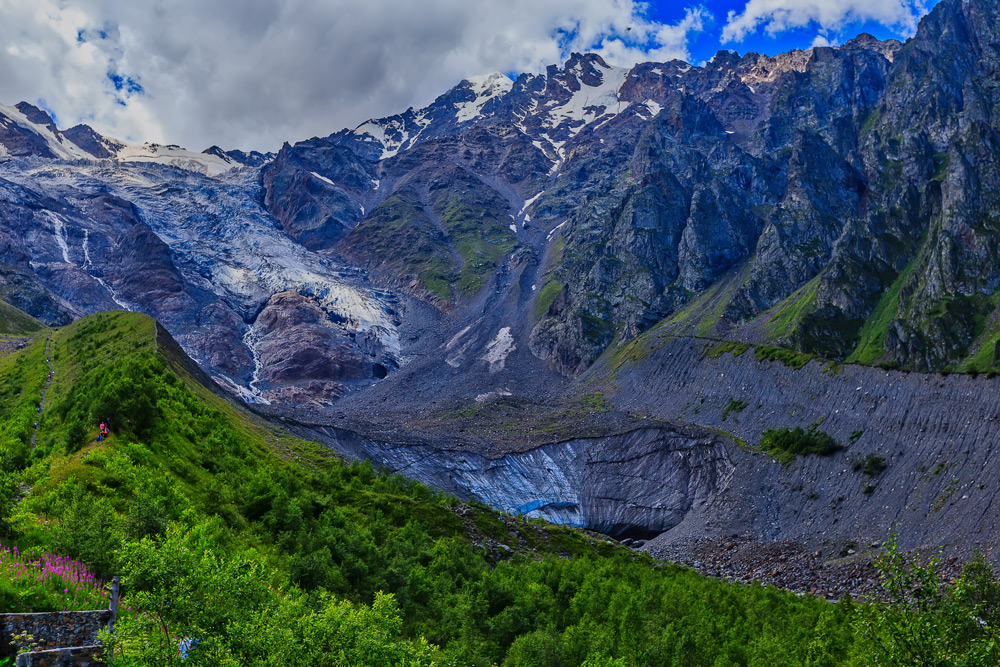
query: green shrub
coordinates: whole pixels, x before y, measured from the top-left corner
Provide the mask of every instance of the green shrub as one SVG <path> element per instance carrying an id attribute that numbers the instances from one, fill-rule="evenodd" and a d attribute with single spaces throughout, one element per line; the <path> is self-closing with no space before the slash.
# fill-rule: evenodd
<path id="1" fill-rule="evenodd" d="M 90 565 L 99 576 L 109 578 L 117 573 L 117 551 L 121 544 L 120 520 L 107 499 L 95 497 L 80 487 L 75 487 L 68 498 L 62 501 L 60 509 L 61 520 L 54 533 L 52 542 L 53 550 L 58 553 L 67 555 Z"/>
<path id="2" fill-rule="evenodd" d="M 800 369 L 813 359 L 813 355 L 773 346 L 755 346 L 755 354 L 758 361 L 777 361 L 796 370 Z"/>
<path id="3" fill-rule="evenodd" d="M 792 429 L 785 427 L 767 430 L 762 434 L 761 448 L 785 463 L 789 462 L 797 455 L 815 455 L 826 456 L 841 450 L 842 446 L 830 435 L 814 426 L 807 429 L 798 426 Z"/>
<path id="4" fill-rule="evenodd" d="M 139 440 L 146 440 L 150 436 L 159 412 L 156 406 L 161 387 L 165 380 L 163 363 L 150 355 L 143 355 L 110 367 L 97 378 L 97 396 L 91 405 L 90 415 L 94 422 L 109 420 L 113 428 Z"/>
<path id="5" fill-rule="evenodd" d="M 725 421 L 731 413 L 739 413 L 749 406 L 748 402 L 742 400 L 732 399 L 723 411 L 722 417 L 722 421 Z"/>
<path id="6" fill-rule="evenodd" d="M 4 534 L 7 532 L 9 519 L 14 508 L 14 501 L 18 488 L 15 476 L 9 473 L 0 470 L 0 534 Z"/>
<path id="7" fill-rule="evenodd" d="M 66 452 L 71 453 L 76 452 L 86 444 L 88 437 L 87 429 L 81 419 L 74 419 L 70 424 L 67 430 L 66 439 Z"/>
<path id="8" fill-rule="evenodd" d="M 967 667 L 993 667 L 1000 662 L 1000 585 L 990 565 L 981 554 L 964 566 L 958 579 L 949 583 L 942 573 L 940 559 L 904 553 L 893 535 L 876 562 L 886 599 L 858 606 L 854 622 L 857 638 L 852 647 L 852 664 L 897 666 L 924 665 L 961 665 Z"/>
<path id="9" fill-rule="evenodd" d="M 875 477 L 882 473 L 887 467 L 886 458 L 870 453 L 863 458 L 859 457 L 852 461 L 852 467 L 855 472 L 861 472 L 870 477 Z"/>

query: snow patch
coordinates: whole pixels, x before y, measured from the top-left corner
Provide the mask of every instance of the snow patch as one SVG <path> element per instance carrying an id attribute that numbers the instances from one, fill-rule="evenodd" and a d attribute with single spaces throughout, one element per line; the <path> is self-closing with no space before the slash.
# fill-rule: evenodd
<path id="1" fill-rule="evenodd" d="M 329 179 L 330 178 L 325 177 L 314 171 L 311 171 L 310 174 L 316 178 L 332 186 L 336 187 L 336 183 Z"/>
<path id="2" fill-rule="evenodd" d="M 485 353 L 480 359 L 488 363 L 490 373 L 495 373 L 503 370 L 506 360 L 510 353 L 514 351 L 516 347 L 513 337 L 510 331 L 510 327 L 504 327 L 499 330 L 497 334 L 486 347 Z"/>
<path id="3" fill-rule="evenodd" d="M 455 349 L 459 342 L 470 331 L 472 324 L 464 328 L 453 336 L 444 346 L 444 350 L 451 353 L 444 359 L 446 363 L 453 368 L 457 368 L 461 366 L 464 357 L 467 350 L 474 342 L 476 338 L 470 338 Z"/>
<path id="4" fill-rule="evenodd" d="M 482 394 L 477 395 L 475 398 L 475 402 L 479 404 L 489 401 L 495 398 L 507 397 L 512 396 L 512 392 L 506 389 L 492 391 Z"/>
<path id="5" fill-rule="evenodd" d="M 470 121 L 481 116 L 482 109 L 490 100 L 507 94 L 513 88 L 513 81 L 501 73 L 496 72 L 487 75 L 471 77 L 465 80 L 476 97 L 473 101 L 455 103 L 457 121 L 461 123 Z"/>
<path id="6" fill-rule="evenodd" d="M 471 329 L 471 325 L 467 326 L 457 333 L 445 344 L 444 349 L 447 350 L 451 350 L 466 333 Z"/>
<path id="7" fill-rule="evenodd" d="M 546 238 L 546 242 L 550 242 L 557 232 L 567 224 L 567 221 L 564 221 L 551 230 L 548 234 Z"/>
<path id="8" fill-rule="evenodd" d="M 522 215 L 545 191 L 543 190 L 538 193 L 532 197 L 524 201 L 524 203 L 518 214 L 518 216 Z"/>
<path id="9" fill-rule="evenodd" d="M 55 238 L 60 250 L 65 263 L 71 264 L 69 256 L 69 250 L 65 235 L 65 222 L 59 214 L 49 211 L 43 211 L 52 223 L 55 234 Z"/>

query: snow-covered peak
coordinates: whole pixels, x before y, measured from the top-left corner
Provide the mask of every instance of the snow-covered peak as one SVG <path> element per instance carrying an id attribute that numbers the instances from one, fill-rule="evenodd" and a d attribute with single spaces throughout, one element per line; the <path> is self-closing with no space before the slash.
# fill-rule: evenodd
<path id="1" fill-rule="evenodd" d="M 187 150 L 176 145 L 162 145 L 154 143 L 132 144 L 121 142 L 116 142 L 121 146 L 112 159 L 122 162 L 152 162 L 169 165 L 190 171 L 201 173 L 211 177 L 217 176 L 241 165 L 227 156 L 216 153 L 199 153 Z"/>
<path id="2" fill-rule="evenodd" d="M 6 153 L 13 155 L 37 155 L 62 159 L 82 159 L 91 158 L 91 155 L 67 139 L 57 130 L 53 131 L 51 119 L 41 122 L 34 122 L 17 107 L 0 105 L 0 143 L 5 145 Z M 43 117 L 48 118 L 47 114 L 42 113 Z M 35 109 L 26 104 L 26 108 Z"/>
<path id="3" fill-rule="evenodd" d="M 488 95 L 492 97 L 498 96 L 509 92 L 513 86 L 513 81 L 505 75 L 499 72 L 494 72 L 489 74 L 469 77 L 465 80 L 470 86 L 477 96 Z"/>
<path id="4" fill-rule="evenodd" d="M 373 144 L 376 149 L 380 149 L 379 159 L 386 159 L 395 155 L 400 151 L 411 146 L 422 131 L 429 123 L 423 112 L 415 114 L 409 109 L 406 114 L 380 119 L 371 119 L 360 125 L 352 132 L 361 142 Z"/>
<path id="5" fill-rule="evenodd" d="M 472 100 L 455 102 L 456 120 L 461 123 L 469 121 L 481 116 L 484 106 L 491 100 L 506 95 L 513 88 L 513 81 L 499 71 L 486 75 L 467 78 L 463 83 L 475 96 Z"/>
<path id="6" fill-rule="evenodd" d="M 606 65 L 601 61 L 575 62 L 564 71 L 565 80 L 561 81 L 570 94 L 566 97 L 551 99 L 542 106 L 545 110 L 545 117 L 542 122 L 543 127 L 553 130 L 562 129 L 574 136 L 586 125 L 602 117 L 613 117 L 629 106 L 629 102 L 621 100 L 619 93 L 629 73 L 630 69 Z"/>
<path id="7" fill-rule="evenodd" d="M 109 160 L 121 162 L 152 162 L 170 165 L 214 177 L 242 165 L 224 154 L 192 152 L 175 145 L 161 145 L 152 143 L 136 144 L 104 137 L 85 125 L 79 125 L 64 132 L 57 129 L 51 118 L 43 111 L 29 104 L 23 103 L 17 106 L 0 106 L 0 154 L 15 156 L 33 156 L 63 160 Z"/>
<path id="8" fill-rule="evenodd" d="M 456 125 L 489 115 L 487 105 L 507 94 L 513 87 L 513 81 L 500 72 L 471 77 L 463 81 L 429 105 L 419 110 L 410 109 L 401 114 L 379 119 L 369 119 L 350 132 L 339 134 L 341 142 L 347 141 L 358 153 L 374 159 L 387 159 L 423 140 L 448 134 Z"/>

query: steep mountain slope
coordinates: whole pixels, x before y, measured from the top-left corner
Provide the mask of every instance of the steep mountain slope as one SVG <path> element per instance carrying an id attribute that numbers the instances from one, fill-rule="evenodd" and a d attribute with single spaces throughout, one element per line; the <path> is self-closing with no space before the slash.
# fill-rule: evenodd
<path id="1" fill-rule="evenodd" d="M 895 363 L 921 369 L 990 362 L 995 335 L 990 223 L 992 190 L 996 99 L 994 3 L 948 1 L 935 8 L 906 46 L 862 36 L 838 48 L 819 48 L 772 57 L 721 52 L 702 69 L 678 62 L 641 64 L 628 71 L 608 66 L 595 55 L 574 55 L 564 66 L 493 88 L 474 118 L 467 107 L 478 83 L 466 82 L 427 108 L 284 149 L 265 172 L 268 207 L 289 233 L 317 249 L 329 249 L 375 269 L 384 282 L 448 309 L 463 304 L 509 256 L 540 270 L 527 321 L 531 351 L 563 373 L 578 375 L 614 340 L 630 339 L 656 322 L 671 318 L 675 330 L 753 341 L 774 341 L 831 357 Z M 483 220 L 471 236 L 445 216 L 441 201 L 461 203 L 459 215 Z M 943 265 L 928 262 L 935 256 L 951 258 Z M 294 207 L 300 188 L 310 195 Z"/>
<path id="2" fill-rule="evenodd" d="M 274 230 L 272 220 L 255 201 L 254 172 L 235 171 L 224 179 L 210 178 L 193 171 L 143 163 L 122 167 L 99 162 L 72 164 L 37 160 L 0 163 L 4 223 L 2 261 L 14 293 L 12 301 L 56 325 L 82 313 L 115 308 L 143 311 L 158 318 L 213 373 L 251 399 L 266 400 L 288 390 L 304 400 L 329 401 L 344 391 L 344 382 L 374 379 L 374 364 L 383 369 L 399 365 L 399 337 L 392 296 L 356 286 L 356 271 L 317 256 Z M 49 298 L 24 296 L 23 282 L 29 284 Z"/>
<path id="3" fill-rule="evenodd" d="M 45 112 L 29 104 L 0 108 L 3 186 L 0 272 L 8 300 L 53 324 L 109 306 L 140 310 L 159 318 L 195 357 L 247 398 L 320 408 L 413 362 L 430 378 L 448 366 L 488 378 L 467 382 L 472 396 L 505 388 L 494 374 L 505 368 L 545 377 L 540 386 L 560 386 L 549 371 L 575 378 L 602 353 L 661 323 L 673 332 L 779 344 L 835 358 L 921 369 L 989 367 L 998 335 L 993 218 L 996 145 L 995 3 L 947 0 L 931 11 L 907 45 L 863 35 L 839 47 L 795 51 L 775 57 L 721 52 L 702 68 L 677 61 L 616 69 L 594 55 L 574 54 L 564 66 L 511 80 L 497 73 L 463 82 L 426 107 L 283 148 L 277 155 L 125 144 L 80 126 L 61 132 Z"/>

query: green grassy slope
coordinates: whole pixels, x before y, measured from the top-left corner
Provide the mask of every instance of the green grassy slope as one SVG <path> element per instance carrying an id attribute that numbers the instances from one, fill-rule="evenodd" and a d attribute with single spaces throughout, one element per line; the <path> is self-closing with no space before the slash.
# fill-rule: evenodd
<path id="1" fill-rule="evenodd" d="M 27 336 L 38 332 L 45 328 L 45 325 L 33 317 L 4 301 L 0 300 L 0 337 L 9 336 Z"/>

